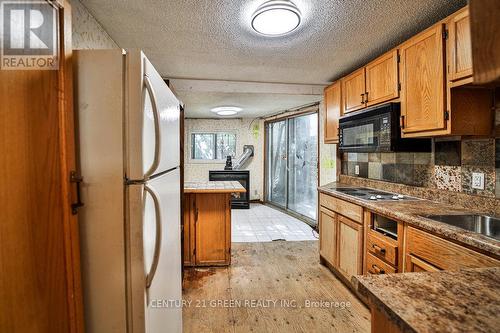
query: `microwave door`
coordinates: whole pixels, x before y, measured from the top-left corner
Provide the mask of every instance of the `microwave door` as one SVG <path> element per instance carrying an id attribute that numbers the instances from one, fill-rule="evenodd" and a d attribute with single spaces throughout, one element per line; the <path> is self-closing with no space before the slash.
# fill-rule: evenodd
<path id="1" fill-rule="evenodd" d="M 341 124 L 341 142 L 340 149 L 344 151 L 372 152 L 377 150 L 379 146 L 379 134 L 380 130 L 378 121 L 374 119 L 368 119 L 363 121 L 352 121 Z"/>

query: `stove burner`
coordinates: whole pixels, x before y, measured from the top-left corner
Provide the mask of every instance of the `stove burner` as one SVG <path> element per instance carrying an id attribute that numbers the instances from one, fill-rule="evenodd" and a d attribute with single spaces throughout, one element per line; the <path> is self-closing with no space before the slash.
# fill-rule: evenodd
<path id="1" fill-rule="evenodd" d="M 412 200 L 418 200 L 417 198 L 409 197 L 394 193 L 386 192 L 378 190 L 366 188 L 331 188 L 334 190 L 338 191 L 347 195 L 351 195 L 359 198 L 363 200 L 372 201 L 391 201 Z"/>

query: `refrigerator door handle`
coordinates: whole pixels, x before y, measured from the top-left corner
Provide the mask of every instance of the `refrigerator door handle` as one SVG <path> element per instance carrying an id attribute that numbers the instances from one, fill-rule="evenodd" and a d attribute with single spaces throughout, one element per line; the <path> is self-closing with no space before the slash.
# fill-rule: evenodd
<path id="1" fill-rule="evenodd" d="M 157 105 L 157 99 L 149 77 L 146 73 L 144 76 L 144 82 L 147 92 L 151 99 L 152 108 L 153 112 L 154 123 L 155 133 L 155 146 L 154 159 L 152 164 L 148 171 L 144 174 L 144 179 L 148 179 L 157 169 L 160 163 L 161 142 L 160 121 L 160 116 Z M 143 110 L 145 110 L 145 96 L 144 94 L 143 103 Z"/>
<path id="2" fill-rule="evenodd" d="M 150 268 L 146 275 L 146 288 L 149 289 L 152 283 L 158 266 L 161 246 L 162 238 L 162 225 L 161 220 L 160 205 L 158 197 L 155 192 L 146 185 L 145 184 L 144 189 L 152 198 L 155 206 L 156 232 L 154 251 L 152 263 Z"/>

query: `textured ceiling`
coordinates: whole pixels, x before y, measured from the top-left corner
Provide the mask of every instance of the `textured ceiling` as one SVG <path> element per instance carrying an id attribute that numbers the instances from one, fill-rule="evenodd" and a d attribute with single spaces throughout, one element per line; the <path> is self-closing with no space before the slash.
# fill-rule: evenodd
<path id="1" fill-rule="evenodd" d="M 264 0 L 80 0 L 84 4 L 121 48 L 142 48 L 163 77 L 238 81 L 321 84 L 332 81 L 362 65 L 466 4 L 466 0 L 293 0 L 303 13 L 303 23 L 292 33 L 283 37 L 267 38 L 257 34 L 250 28 L 250 19 L 253 12 Z M 245 108 L 242 116 L 249 117 L 268 114 L 305 104 L 312 100 L 319 100 L 321 96 L 282 94 L 256 94 L 243 91 L 233 92 L 199 92 L 192 90 L 178 92 L 186 105 L 186 115 L 190 117 L 214 117 L 209 108 L 220 105 L 239 105 Z"/>
<path id="2" fill-rule="evenodd" d="M 325 83 L 359 66 L 410 36 L 465 5 L 464 0 L 293 0 L 303 13 L 303 24 L 289 36 L 274 38 L 261 37 L 252 31 L 249 24 L 252 13 L 264 0 L 113 0 L 81 0 L 84 4 L 119 45 L 124 48 L 142 48 L 161 73 L 168 77 L 175 77 L 291 83 Z"/>

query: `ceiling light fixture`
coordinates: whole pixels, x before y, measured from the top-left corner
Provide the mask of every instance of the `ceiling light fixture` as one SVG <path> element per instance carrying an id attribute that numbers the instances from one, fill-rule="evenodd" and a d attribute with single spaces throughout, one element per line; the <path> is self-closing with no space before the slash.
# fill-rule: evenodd
<path id="1" fill-rule="evenodd" d="M 267 2 L 266 2 L 259 6 L 252 16 L 252 28 L 257 32 L 263 35 L 272 37 L 281 36 L 293 31 L 301 24 L 301 14 L 297 6 L 293 2 L 285 0 L 272 0 Z"/>
<path id="2" fill-rule="evenodd" d="M 221 116 L 227 116 L 234 115 L 243 110 L 241 108 L 233 106 L 223 106 L 221 107 L 216 107 L 211 109 L 212 112 L 216 113 Z"/>

